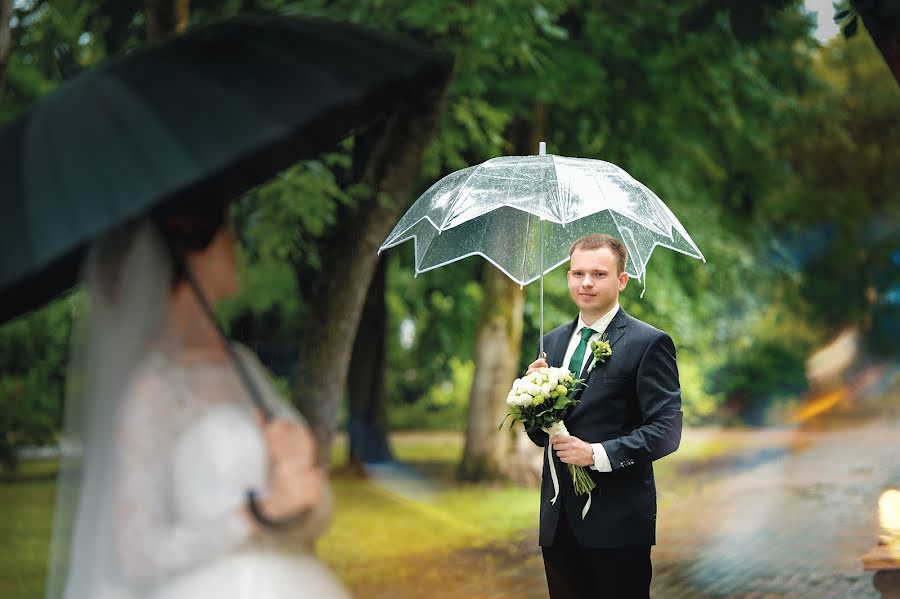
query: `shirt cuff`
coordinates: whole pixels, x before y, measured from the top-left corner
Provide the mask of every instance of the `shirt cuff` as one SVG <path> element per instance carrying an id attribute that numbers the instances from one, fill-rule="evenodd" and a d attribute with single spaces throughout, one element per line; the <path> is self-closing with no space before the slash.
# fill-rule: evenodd
<path id="1" fill-rule="evenodd" d="M 594 460 L 594 464 L 590 466 L 590 469 L 600 472 L 611 472 L 612 470 L 608 455 L 602 443 L 592 443 L 591 445 L 593 449 Z"/>

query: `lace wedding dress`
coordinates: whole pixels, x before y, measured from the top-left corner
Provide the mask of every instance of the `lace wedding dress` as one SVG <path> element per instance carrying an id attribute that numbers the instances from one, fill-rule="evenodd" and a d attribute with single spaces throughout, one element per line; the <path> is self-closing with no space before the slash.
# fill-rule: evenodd
<path id="1" fill-rule="evenodd" d="M 121 570 L 120 584 L 110 586 L 109 598 L 193 599 L 207 597 L 221 599 L 265 599 L 298 598 L 335 599 L 349 597 L 330 571 L 308 551 L 313 539 L 327 527 L 331 509 L 331 495 L 291 529 L 265 532 L 253 538 L 242 511 L 247 488 L 266 492 L 267 450 L 251 403 L 231 366 L 215 363 L 172 363 L 160 354 L 152 354 L 138 370 L 123 405 L 116 476 L 114 542 Z M 239 345 L 237 350 L 276 416 L 303 423 L 300 415 L 280 399 L 252 352 Z"/>
<path id="2" fill-rule="evenodd" d="M 254 530 L 244 514 L 245 492 L 250 489 L 266 494 L 269 460 L 253 402 L 231 363 L 184 361 L 180 349 L 182 336 L 170 313 L 173 275 L 171 253 L 152 222 L 143 219 L 97 239 L 88 250 L 83 273 L 87 310 L 76 320 L 67 392 L 46 591 L 46 599 L 343 599 L 348 596 L 333 575 L 310 551 L 314 540 L 328 527 L 331 510 L 330 494 L 291 528 Z M 276 416 L 306 426 L 301 416 L 280 398 L 254 354 L 238 344 L 235 349 L 259 389 L 262 400 Z"/>

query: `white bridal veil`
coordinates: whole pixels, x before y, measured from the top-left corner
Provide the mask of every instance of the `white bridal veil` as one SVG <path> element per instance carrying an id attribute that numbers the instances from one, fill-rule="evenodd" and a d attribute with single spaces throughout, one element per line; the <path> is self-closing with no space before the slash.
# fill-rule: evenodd
<path id="1" fill-rule="evenodd" d="M 90 248 L 85 263 L 84 279 L 87 302 L 85 318 L 79 319 L 73 338 L 69 383 L 62 443 L 63 451 L 59 475 L 46 595 L 50 598 L 74 598 L 119 599 L 123 596 L 111 574 L 117 571 L 110 514 L 114 507 L 114 457 L 119 444 L 116 435 L 122 396 L 131 375 L 148 347 L 175 339 L 165 329 L 171 274 L 169 254 L 151 222 L 145 221 L 108 235 Z"/>
<path id="2" fill-rule="evenodd" d="M 265 494 L 268 483 L 268 453 L 256 415 L 262 411 L 305 427 L 302 417 L 280 398 L 258 361 L 248 349 L 232 343 L 234 354 L 230 363 L 181 361 L 179 336 L 168 315 L 172 273 L 170 252 L 152 223 L 145 221 L 105 237 L 90 249 L 85 266 L 87 309 L 74 338 L 63 439 L 64 455 L 61 463 L 46 596 L 51 599 L 193 599 L 200 597 L 275 599 L 286 597 L 346 598 L 346 594 L 330 572 L 305 550 L 327 527 L 331 511 L 330 492 L 285 531 L 253 530 L 244 513 L 247 489 Z"/>

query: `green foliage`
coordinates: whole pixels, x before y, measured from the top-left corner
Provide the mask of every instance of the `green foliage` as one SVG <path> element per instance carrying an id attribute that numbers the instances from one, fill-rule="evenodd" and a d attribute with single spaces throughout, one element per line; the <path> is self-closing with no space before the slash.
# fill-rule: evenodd
<path id="1" fill-rule="evenodd" d="M 709 385 L 712 392 L 724 394 L 733 404 L 741 421 L 748 424 L 757 425 L 766 424 L 766 408 L 770 405 L 795 396 L 806 388 L 807 382 L 804 372 L 806 354 L 803 347 L 798 347 L 787 340 L 767 340 L 760 343 L 755 351 L 732 355 L 730 360 L 709 374 Z"/>
<path id="2" fill-rule="evenodd" d="M 790 137 L 783 142 L 799 177 L 775 197 L 770 205 L 773 234 L 784 243 L 785 260 L 804 275 L 803 296 L 818 309 L 809 316 L 824 324 L 861 323 L 870 308 L 866 289 L 873 285 L 874 272 L 891 267 L 885 247 L 900 224 L 900 133 L 894 125 L 900 118 L 900 91 L 887 70 L 881 57 L 868 37 L 862 36 L 849 41 L 838 40 L 822 48 L 814 65 L 822 83 L 800 97 L 809 116 L 804 134 Z"/>
<path id="3" fill-rule="evenodd" d="M 310 287 L 308 282 L 323 271 L 322 256 L 325 237 L 334 230 L 340 205 L 354 205 L 370 193 L 363 185 L 343 187 L 337 181 L 338 173 L 349 165 L 352 144 L 348 142 L 335 152 L 297 164 L 246 195 L 235 204 L 234 213 L 242 247 L 241 258 L 241 291 L 238 297 L 228 303 L 221 313 L 225 322 L 240 323 L 239 336 L 245 340 L 290 343 L 299 337 L 303 320 L 310 317 L 307 310 Z"/>
<path id="4" fill-rule="evenodd" d="M 101 16 L 102 11 L 98 3 L 86 3 L 73 0 L 46 1 L 32 0 L 24 2 L 14 2 L 14 14 L 11 24 L 12 51 L 8 68 L 8 77 L 0 119 L 0 124 L 11 122 L 23 114 L 38 99 L 53 90 L 62 78 L 54 53 L 55 49 L 61 45 L 66 45 L 79 65 L 91 65 L 103 59 L 107 54 L 103 36 L 111 20 Z M 124 5 L 132 3 L 126 0 L 118 4 Z"/>
<path id="5" fill-rule="evenodd" d="M 722 355 L 719 364 L 707 374 L 706 391 L 715 394 L 721 394 L 727 401 L 727 408 L 743 422 L 756 425 L 765 424 L 769 406 L 794 398 L 806 389 L 808 384 L 805 373 L 805 359 L 822 339 L 814 329 L 775 308 L 767 308 L 748 315 L 742 323 L 745 333 L 733 339 Z"/>
<path id="6" fill-rule="evenodd" d="M 412 243 L 389 249 L 386 298 L 388 322 L 386 345 L 385 387 L 389 400 L 392 426 L 416 426 L 416 422 L 427 428 L 439 423 L 452 429 L 462 428 L 472 374 L 468 369 L 473 368 L 471 360 L 482 295 L 478 277 L 482 263 L 475 257 L 444 267 L 414 276 Z M 450 423 L 447 408 L 451 408 L 459 419 Z M 454 401 L 444 401 L 452 396 Z"/>
<path id="7" fill-rule="evenodd" d="M 389 422 L 391 430 L 462 430 L 465 423 L 469 392 L 473 381 L 474 363 L 470 360 L 462 360 L 454 356 L 449 358 L 443 376 L 435 380 L 426 390 L 423 396 L 410 403 L 393 403 L 389 414 Z"/>
<path id="8" fill-rule="evenodd" d="M 70 296 L 57 301 L 0 327 L 0 363 L 4 364 L 0 376 L 0 461 L 8 468 L 15 466 L 17 448 L 28 445 L 41 445 L 51 443 L 62 424 L 63 402 L 73 317 L 79 298 Z"/>
<path id="9" fill-rule="evenodd" d="M 900 94 L 867 35 L 821 47 L 809 36 L 810 21 L 798 4 L 779 0 L 755 3 L 645 0 L 629 3 L 548 0 L 539 2 L 440 3 L 399 0 L 196 0 L 190 4 L 194 26 L 246 10 L 321 15 L 394 32 L 454 56 L 454 76 L 434 141 L 428 149 L 417 192 L 453 170 L 529 146 L 533 132 L 547 139 L 550 153 L 605 159 L 620 165 L 652 189 L 670 206 L 708 258 L 705 265 L 663 249 L 653 253 L 646 281 L 631 281 L 621 300 L 628 312 L 670 332 L 678 349 L 686 417 L 689 422 L 711 422 L 722 416 L 725 404 L 742 397 L 766 404 L 800 390 L 804 353 L 836 328 L 868 322 L 877 308 L 869 297 L 885 297 L 891 285 L 892 232 L 900 221 Z M 238 202 L 234 212 L 241 241 L 243 293 L 220 312 L 234 334 L 247 341 L 271 341 L 294 351 L 306 320 L 311 282 L 329 272 L 321 257 L 343 208 L 378 200 L 366 189 L 349 185 L 353 140 L 329 154 L 294 166 Z M 483 261 L 476 257 L 413 277 L 412 243 L 388 251 L 386 384 L 393 426 L 462 426 L 482 291 L 479 280 Z M 10 122 L 61 81 L 52 49 L 65 42 L 85 66 L 138 46 L 144 37 L 146 3 L 136 0 L 81 2 L 17 1 L 9 79 L 0 122 Z M 37 442 L 58 425 L 69 330 L 67 299 L 0 328 L 3 442 Z M 575 318 L 562 267 L 545 279 L 544 332 Z M 537 283 L 526 288 L 522 371 L 537 353 L 540 312 Z"/>

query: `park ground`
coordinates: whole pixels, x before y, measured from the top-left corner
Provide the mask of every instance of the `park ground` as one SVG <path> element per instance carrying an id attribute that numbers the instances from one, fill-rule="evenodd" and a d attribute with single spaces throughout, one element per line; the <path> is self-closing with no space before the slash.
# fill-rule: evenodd
<path id="1" fill-rule="evenodd" d="M 658 544 L 654 549 L 654 598 L 859 598 L 878 597 L 859 559 L 878 538 L 877 501 L 883 490 L 900 487 L 900 403 L 894 370 L 874 373 L 879 384 L 818 398 L 824 410 L 809 402 L 804 417 L 777 427 L 750 429 L 686 428 L 679 452 L 656 463 L 659 494 Z M 502 484 L 458 484 L 453 481 L 454 466 L 463 448 L 460 433 L 396 433 L 393 438 L 398 464 L 374 470 L 364 480 L 336 468 L 332 478 L 336 499 L 336 517 L 331 531 L 321 540 L 317 551 L 359 598 L 547 598 L 537 534 L 538 491 Z M 52 508 L 55 462 L 28 461 L 17 476 L 0 484 L 0 597 L 42 597 Z M 339 442 L 335 454 L 339 462 L 345 446 Z"/>

